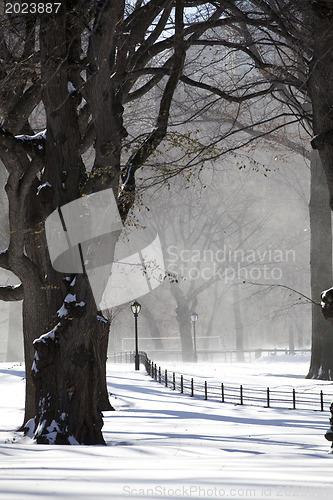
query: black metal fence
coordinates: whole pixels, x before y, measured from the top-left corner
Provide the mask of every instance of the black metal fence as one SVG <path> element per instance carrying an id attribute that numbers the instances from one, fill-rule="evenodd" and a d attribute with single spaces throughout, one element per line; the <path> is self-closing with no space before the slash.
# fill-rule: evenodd
<path id="1" fill-rule="evenodd" d="M 271 389 L 269 388 L 239 385 L 230 383 L 219 383 L 199 380 L 185 375 L 163 369 L 151 360 L 150 360 L 145 352 L 140 351 L 140 363 L 144 364 L 147 372 L 152 378 L 166 387 L 184 394 L 206 400 L 243 405 L 261 406 L 267 408 L 307 409 L 305 410 L 328 411 L 333 398 L 333 386 L 325 386 L 325 392 L 321 390 L 315 393 L 311 387 L 286 390 Z M 124 363 L 134 363 L 134 352 L 124 352 L 112 355 L 110 361 Z"/>

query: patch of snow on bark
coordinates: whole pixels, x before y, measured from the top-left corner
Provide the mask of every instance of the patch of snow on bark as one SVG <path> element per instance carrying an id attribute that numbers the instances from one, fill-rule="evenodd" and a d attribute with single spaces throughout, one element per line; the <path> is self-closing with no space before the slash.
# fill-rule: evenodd
<path id="1" fill-rule="evenodd" d="M 61 308 L 57 311 L 58 317 L 62 318 L 63 317 L 67 315 L 68 313 L 68 311 L 64 304 L 63 304 Z"/>
<path id="2" fill-rule="evenodd" d="M 67 294 L 67 295 L 64 300 L 65 303 L 69 303 L 77 301 L 76 300 L 76 294 L 69 294 L 71 293 Z"/>
<path id="3" fill-rule="evenodd" d="M 99 321 L 100 321 L 104 323 L 108 323 L 108 322 L 103 316 L 99 315 L 97 315 L 98 322 Z"/>
<path id="4" fill-rule="evenodd" d="M 76 440 L 74 436 L 69 436 L 68 439 L 69 444 L 72 445 L 80 445 L 80 443 Z"/>
<path id="5" fill-rule="evenodd" d="M 50 444 L 54 444 L 56 440 L 57 436 L 57 435 L 60 431 L 58 424 L 55 420 L 52 420 L 51 424 L 47 427 L 48 434 L 47 437 Z"/>
<path id="6" fill-rule="evenodd" d="M 38 186 L 37 191 L 37 196 L 38 196 L 41 190 L 46 187 L 52 187 L 50 183 L 48 182 L 43 183 L 42 185 Z"/>
<path id="7" fill-rule="evenodd" d="M 67 89 L 69 93 L 77 92 L 76 91 L 76 89 L 71 81 L 68 81 L 67 84 Z"/>
<path id="8" fill-rule="evenodd" d="M 58 328 L 61 324 L 60 321 L 51 331 L 46 333 L 42 335 L 38 338 L 33 341 L 33 345 L 34 344 L 38 342 L 42 342 L 45 343 L 48 339 L 55 340 L 55 333 Z"/>
<path id="9" fill-rule="evenodd" d="M 26 430 L 25 432 L 25 436 L 29 438 L 33 439 L 34 435 L 35 423 L 35 421 L 33 417 L 26 422 L 25 426 L 24 426 Z"/>
<path id="10" fill-rule="evenodd" d="M 46 138 L 47 129 L 44 129 L 44 130 L 36 134 L 31 136 L 23 134 L 24 135 L 19 135 L 15 136 L 15 138 L 23 141 L 32 141 Z"/>

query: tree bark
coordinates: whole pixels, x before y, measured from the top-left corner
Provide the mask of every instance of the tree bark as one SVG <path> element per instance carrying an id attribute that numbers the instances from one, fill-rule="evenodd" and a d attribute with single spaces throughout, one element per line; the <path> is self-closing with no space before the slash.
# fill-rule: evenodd
<path id="1" fill-rule="evenodd" d="M 333 325 L 328 320 L 324 318 L 319 305 L 321 292 L 331 286 L 333 278 L 332 273 L 332 233 L 331 212 L 329 208 L 329 194 L 324 173 L 318 153 L 313 151 L 311 157 L 311 191 L 309 207 L 310 223 L 310 258 L 311 280 L 312 318 L 312 340 L 311 361 L 309 371 L 307 378 L 330 380 L 333 374 Z"/>
<path id="2" fill-rule="evenodd" d="M 325 175 L 329 193 L 329 205 L 333 209 L 333 121 L 333 36 L 333 10 L 330 6 L 322 8 L 319 1 L 312 2 L 314 10 L 314 23 L 313 27 L 314 47 L 314 53 L 310 64 L 309 89 L 313 112 L 313 131 L 314 135 L 311 144 L 318 152 Z M 319 317 L 313 305 L 313 330 L 320 335 L 321 343 L 314 338 L 311 366 L 308 377 L 325 378 L 331 379 L 332 359 L 333 350 L 332 329 L 323 318 Z M 318 276 L 313 276 L 312 292 L 318 301 L 320 289 L 316 288 L 326 289 L 332 282 L 332 272 L 326 269 L 332 269 L 332 256 L 326 251 L 321 249 L 325 255 L 321 256 L 320 260 L 324 265 L 324 269 L 320 270 L 321 276 L 319 280 Z M 331 239 L 331 226 L 327 220 L 325 227 L 325 238 Z M 326 216 L 321 211 L 322 217 Z M 328 286 L 323 284 L 328 282 Z"/>
<path id="3" fill-rule="evenodd" d="M 310 66 L 310 74 L 308 83 L 313 112 L 313 130 L 314 136 L 311 142 L 314 149 L 317 149 L 319 154 L 326 177 L 330 196 L 330 205 L 333 210 L 333 114 L 332 110 L 333 106 L 333 17 L 333 8 L 327 14 L 323 14 L 317 9 L 315 9 L 313 32 L 314 42 L 314 51 Z M 313 1 L 314 5 L 321 3 Z"/>
<path id="4" fill-rule="evenodd" d="M 81 170 L 80 146 L 81 142 L 76 96 L 69 93 L 68 82 L 79 81 L 80 67 L 74 63 L 81 57 L 75 25 L 66 22 L 66 16 L 58 16 L 52 24 L 45 17 L 41 21 L 40 38 L 43 91 L 42 96 L 47 120 L 47 137 L 45 153 L 45 166 L 41 180 L 50 184 L 36 196 L 36 185 L 29 190 L 28 218 L 31 228 L 41 227 L 40 234 L 31 230 L 24 239 L 28 258 L 36 264 L 41 298 L 44 302 L 44 307 L 30 302 L 36 299 L 36 290 L 30 290 L 31 279 L 23 281 L 24 293 L 23 311 L 25 342 L 25 354 L 27 362 L 27 398 L 25 422 L 34 417 L 34 437 L 38 443 L 50 443 L 69 444 L 73 442 L 85 444 L 104 444 L 102 433 L 103 420 L 101 410 L 112 410 L 108 398 L 105 373 L 109 323 L 105 321 L 100 321 L 94 298 L 86 275 L 71 276 L 71 294 L 77 299 L 67 304 L 65 298 L 69 292 L 67 276 L 54 270 L 50 261 L 44 230 L 44 223 L 48 215 L 57 207 L 80 198 Z M 95 129 L 98 145 L 103 122 L 97 115 Z M 68 312 L 66 316 L 59 317 L 58 311 L 63 304 Z M 95 96 L 94 102 L 101 109 L 100 102 L 105 94 Z M 105 102 L 104 113 L 112 112 Z M 112 138 L 114 129 L 109 127 L 108 132 Z M 101 155 L 99 149 L 95 156 L 101 161 Z M 108 158 L 111 171 L 114 163 Z M 32 364 L 32 379 L 28 370 Z M 106 76 L 101 74 L 101 82 L 105 81 Z M 105 183 L 102 188 L 108 188 L 109 184 Z M 34 381 L 35 391 L 31 386 Z M 107 45 L 104 50 L 111 49 Z"/>
<path id="5" fill-rule="evenodd" d="M 99 321 L 97 312 L 87 278 L 83 275 L 76 278 L 76 284 L 68 291 L 77 298 L 74 302 L 66 303 L 67 316 L 59 319 L 58 324 L 48 333 L 40 337 L 34 342 L 35 354 L 32 373 L 36 389 L 36 411 L 34 436 L 37 443 L 74 444 L 105 444 L 102 432 L 103 421 L 102 416 L 102 409 L 105 396 L 101 390 L 103 386 L 103 374 L 101 367 L 103 362 L 105 367 L 106 359 L 99 359 L 100 343 L 103 339 L 103 322 Z"/>

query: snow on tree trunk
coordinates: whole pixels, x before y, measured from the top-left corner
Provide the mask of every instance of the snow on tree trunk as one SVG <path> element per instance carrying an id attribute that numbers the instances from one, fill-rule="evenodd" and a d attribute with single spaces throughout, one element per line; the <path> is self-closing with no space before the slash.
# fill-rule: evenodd
<path id="1" fill-rule="evenodd" d="M 103 337 L 103 329 L 104 325 L 98 314 L 85 276 L 81 276 L 75 286 L 75 294 L 70 295 L 76 299 L 65 303 L 59 312 L 59 321 L 54 328 L 34 341 L 35 354 L 32 369 L 32 375 L 36 390 L 36 403 L 33 436 L 37 443 L 50 444 L 105 444 L 102 432 L 103 423 L 102 410 L 105 403 L 103 361 L 105 366 L 105 359 L 100 360 L 100 343 Z M 32 427 L 31 422 L 28 427 Z"/>

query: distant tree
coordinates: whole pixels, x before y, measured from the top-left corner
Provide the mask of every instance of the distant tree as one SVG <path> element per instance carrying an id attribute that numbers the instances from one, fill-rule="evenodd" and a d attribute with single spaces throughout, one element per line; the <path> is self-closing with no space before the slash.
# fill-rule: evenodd
<path id="1" fill-rule="evenodd" d="M 200 332 L 205 331 L 205 348 L 211 348 L 210 336 L 214 336 L 219 329 L 213 323 L 214 315 L 219 316 L 222 308 L 217 305 L 227 303 L 233 314 L 235 328 L 230 328 L 233 333 L 231 343 L 239 351 L 238 359 L 243 361 L 244 331 L 241 315 L 241 301 L 244 296 L 240 292 L 242 279 L 237 276 L 236 263 L 227 255 L 230 248 L 232 255 L 246 255 L 246 249 L 257 250 L 261 244 L 260 239 L 264 223 L 269 225 L 270 212 L 266 212 L 265 220 L 255 211 L 264 197 L 251 192 L 245 194 L 243 187 L 244 180 L 236 165 L 236 159 L 230 157 L 225 163 L 225 172 L 221 172 L 222 168 L 214 170 L 211 174 L 205 172 L 196 179 L 192 179 L 192 186 L 186 190 L 187 180 L 177 179 L 177 185 L 162 197 L 158 189 L 157 196 L 149 196 L 155 226 L 162 239 L 170 280 L 168 286 L 174 302 L 169 303 L 169 309 L 175 307 L 175 315 L 181 342 L 182 358 L 185 362 L 194 360 L 194 351 L 191 321 L 191 312 L 196 311 L 200 318 Z M 246 266 L 251 270 L 251 264 L 241 261 L 242 272 L 246 271 Z M 213 308 L 211 298 L 213 294 L 218 303 Z M 230 161 L 235 161 L 235 166 L 230 168 Z M 204 304 L 209 293 L 210 299 Z M 201 310 L 205 311 L 203 319 Z"/>
<path id="2" fill-rule="evenodd" d="M 312 230 L 311 257 L 313 316 L 312 331 L 312 356 L 308 377 L 331 379 L 333 371 L 332 325 L 320 318 L 318 304 L 322 285 L 332 280 L 331 241 L 331 218 L 328 210 L 324 208 L 319 200 L 319 191 L 326 198 L 323 179 L 320 175 L 320 168 L 323 168 L 331 200 L 333 191 L 332 157 L 333 147 L 332 134 L 333 116 L 331 111 L 332 81 L 332 66 L 330 62 L 333 48 L 332 32 L 333 12 L 332 2 L 311 0 L 305 2 L 285 0 L 281 1 L 252 1 L 241 3 L 234 1 L 228 2 L 228 8 L 231 13 L 241 12 L 244 17 L 242 23 L 228 27 L 228 36 L 223 32 L 216 30 L 214 35 L 207 41 L 210 47 L 219 47 L 234 54 L 233 84 L 228 80 L 229 89 L 225 98 L 231 100 L 234 95 L 242 89 L 243 93 L 263 89 L 273 101 L 261 101 L 261 107 L 264 111 L 261 117 L 257 106 L 248 107 L 247 124 L 243 127 L 234 127 L 239 119 L 239 114 L 234 113 L 234 118 L 226 118 L 230 128 L 222 135 L 224 142 L 227 137 L 236 137 L 239 131 L 249 134 L 248 144 L 261 138 L 280 128 L 285 128 L 284 134 L 288 133 L 287 122 L 292 122 L 292 117 L 312 137 L 311 144 L 318 152 L 322 167 L 318 166 L 318 159 L 312 160 L 312 189 L 310 205 L 311 214 L 310 218 Z M 251 24 L 253 18 L 260 19 L 260 27 L 256 28 Z M 204 88 L 209 85 L 200 80 L 197 87 Z M 262 88 L 264 83 L 270 83 L 274 89 Z M 274 100 L 283 107 L 274 108 Z M 220 96 L 220 89 L 216 86 L 215 94 Z M 201 37 L 200 44 L 205 48 L 205 41 Z M 247 72 L 236 69 L 241 67 L 246 68 Z M 278 108 L 278 119 L 273 113 Z M 283 119 L 284 112 L 287 120 Z M 322 230 L 325 234 L 319 234 Z"/>
<path id="3" fill-rule="evenodd" d="M 269 133 L 262 137 L 262 132 L 231 117 L 227 120 L 233 122 L 235 127 L 242 131 L 246 131 L 246 134 L 253 138 L 261 137 L 268 145 L 280 146 L 300 155 L 309 162 L 310 170 L 310 190 L 309 211 L 310 233 L 310 257 L 312 325 L 311 361 L 307 378 L 331 380 L 333 371 L 333 326 L 331 322 L 326 320 L 322 313 L 320 306 L 320 296 L 322 291 L 328 288 L 332 280 L 332 230 L 331 211 L 329 203 L 329 193 L 326 179 L 318 152 L 314 150 L 310 151 L 302 145 L 305 139 L 301 141 L 296 137 L 279 133 Z M 307 203 L 307 194 L 300 192 L 299 196 Z M 294 334 L 294 329 L 292 325 L 291 340 Z M 295 185 L 296 193 L 300 186 Z M 309 119 L 308 124 L 311 128 L 311 120 Z M 282 177 L 286 175 L 282 172 Z"/>

